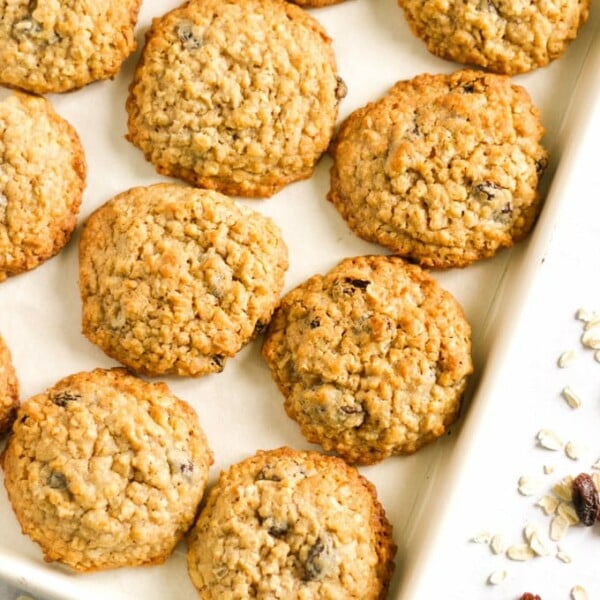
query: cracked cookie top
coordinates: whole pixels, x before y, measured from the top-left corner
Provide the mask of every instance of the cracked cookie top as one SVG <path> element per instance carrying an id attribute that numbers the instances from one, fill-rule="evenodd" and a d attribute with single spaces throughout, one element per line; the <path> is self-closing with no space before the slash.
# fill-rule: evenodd
<path id="1" fill-rule="evenodd" d="M 134 370 L 149 375 L 172 374 L 198 376 L 221 371 L 227 358 L 233 356 L 267 325 L 279 300 L 287 267 L 287 249 L 273 220 L 217 192 L 169 184 L 157 184 L 147 187 L 137 187 L 120 194 L 98 209 L 85 223 L 80 242 L 80 288 L 83 305 L 83 330 L 85 335 L 112 357 Z"/>
<path id="2" fill-rule="evenodd" d="M 24 532 L 41 546 L 46 560 L 62 562 L 79 571 L 162 563 L 192 524 L 204 491 L 212 455 L 194 410 L 188 404 L 174 396 L 165 384 L 144 382 L 121 369 L 99 370 L 67 376 L 44 393 L 34 396 L 21 405 L 3 457 L 5 484 L 13 508 Z"/>
<path id="3" fill-rule="evenodd" d="M 49 101 L 43 98 L 22 93 L 16 93 L 0 103 L 0 282 L 9 276 L 33 269 L 60 251 L 69 239 L 75 227 L 85 185 L 86 167 L 84 152 L 79 138 L 73 127 L 55 112 Z"/>
<path id="4" fill-rule="evenodd" d="M 392 539 L 392 531 L 372 484 L 340 459 L 311 452 L 281 448 L 274 450 L 262 451 L 222 472 L 216 486 L 212 489 L 188 540 L 188 568 L 193 582 L 204 600 L 226 598 L 264 598 L 311 599 L 332 598 L 379 600 L 384 598 L 394 566 L 395 545 Z"/>
<path id="5" fill-rule="evenodd" d="M 420 75 L 410 80 L 397 82 L 384 97 L 355 111 L 345 120 L 332 144 L 331 188 L 328 196 L 354 232 L 366 240 L 378 243 L 425 266 L 440 268 L 459 267 L 487 257 L 523 238 L 531 230 L 541 206 L 538 184 L 547 162 L 547 153 L 540 142 L 544 132 L 537 109 L 524 89 L 512 83 L 508 76 L 463 70 L 449 75 Z"/>
<path id="6" fill-rule="evenodd" d="M 19 385 L 15 370 L 13 366 L 11 353 L 3 338 L 0 335 L 0 435 L 6 433 L 10 428 L 15 418 L 17 409 L 19 404 Z"/>
<path id="7" fill-rule="evenodd" d="M 41 94 L 53 92 L 64 92 L 81 87 L 93 81 L 113 77 L 119 69 L 123 60 L 135 49 L 134 29 L 141 0 L 95 0 L 89 3 L 78 0 L 45 1 L 33 0 L 0 0 L 0 65 L 0 82 L 9 86 Z"/>
<path id="8" fill-rule="evenodd" d="M 270 196 L 286 184 L 310 176 L 318 159 L 328 146 L 337 115 L 339 99 L 345 94 L 345 87 L 338 77 L 331 41 L 320 24 L 302 9 L 282 0 L 192 0 L 153 22 L 128 97 L 128 139 L 142 150 L 159 172 L 181 178 L 196 185 L 239 196 Z"/>
<path id="9" fill-rule="evenodd" d="M 427 44 L 429 51 L 438 56 L 464 64 L 478 65 L 494 72 L 508 74 L 522 73 L 544 66 L 562 55 L 587 19 L 592 0 L 450 0 L 446 2 L 432 2 L 428 0 L 397 0 L 402 8 L 413 33 Z"/>
<path id="10" fill-rule="evenodd" d="M 325 450 L 333 450 L 351 463 L 372 464 L 394 454 L 411 453 L 440 436 L 457 417 L 468 376 L 472 371 L 470 328 L 457 301 L 424 270 L 397 257 L 369 256 L 345 259 L 325 275 L 315 275 L 284 296 L 267 331 L 262 352 L 285 399 L 285 410 L 297 422 L 308 441 L 321 444 Z"/>

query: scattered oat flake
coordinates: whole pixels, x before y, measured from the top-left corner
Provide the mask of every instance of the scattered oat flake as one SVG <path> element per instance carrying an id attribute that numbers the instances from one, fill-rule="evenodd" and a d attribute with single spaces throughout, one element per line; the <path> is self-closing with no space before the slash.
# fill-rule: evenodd
<path id="1" fill-rule="evenodd" d="M 569 522 L 565 516 L 561 515 L 556 515 L 552 520 L 550 526 L 550 539 L 554 541 L 558 541 L 563 538 L 566 533 L 569 526 Z"/>
<path id="2" fill-rule="evenodd" d="M 580 408 L 582 404 L 580 397 L 568 386 L 563 388 L 561 393 L 563 397 L 569 406 L 574 409 Z"/>
<path id="3" fill-rule="evenodd" d="M 545 495 L 540 498 L 536 504 L 538 506 L 543 510 L 546 515 L 554 514 L 560 502 L 555 496 Z"/>
<path id="4" fill-rule="evenodd" d="M 497 570 L 491 573 L 488 578 L 488 583 L 492 585 L 497 585 L 501 583 L 506 579 L 507 573 L 506 571 L 501 569 L 502 570 Z"/>
<path id="5" fill-rule="evenodd" d="M 479 544 L 489 544 L 493 536 L 492 532 L 486 531 L 482 531 L 471 538 L 471 542 Z"/>
<path id="6" fill-rule="evenodd" d="M 577 585 L 572 588 L 570 593 L 571 597 L 572 600 L 588 600 L 588 595 L 586 589 L 579 585 Z"/>
<path id="7" fill-rule="evenodd" d="M 584 331 L 589 331 L 595 329 L 599 329 L 600 327 L 600 318 L 596 313 L 596 316 L 592 319 L 586 322 L 584 326 Z"/>
<path id="8" fill-rule="evenodd" d="M 538 533 L 539 533 L 540 529 L 538 524 L 533 522 L 530 522 L 525 525 L 523 532 L 524 537 L 528 541 L 530 541 L 533 536 L 534 535 Z"/>
<path id="9" fill-rule="evenodd" d="M 507 557 L 512 560 L 519 561 L 525 561 L 533 558 L 535 554 L 528 544 L 518 544 L 509 547 L 506 552 Z"/>
<path id="10" fill-rule="evenodd" d="M 594 354 L 594 359 L 598 362 L 600 362 L 600 350 L 597 350 Z"/>
<path id="11" fill-rule="evenodd" d="M 590 329 L 592 330 L 585 331 L 581 337 L 581 343 L 585 346 L 592 349 L 596 350 L 600 349 L 600 332 L 596 329 Z"/>
<path id="12" fill-rule="evenodd" d="M 554 431 L 550 429 L 543 429 L 538 432 L 537 437 L 540 446 L 546 449 L 551 450 L 558 450 L 562 449 L 564 445 L 562 441 L 558 435 Z"/>
<path id="13" fill-rule="evenodd" d="M 568 457 L 573 460 L 578 460 L 586 455 L 588 449 L 583 445 L 573 441 L 569 441 L 565 447 L 565 452 Z"/>
<path id="14" fill-rule="evenodd" d="M 557 509 L 557 514 L 562 516 L 568 520 L 569 525 L 573 525 L 579 523 L 579 518 L 577 514 L 573 505 L 569 503 L 565 502 L 561 502 Z"/>
<path id="15" fill-rule="evenodd" d="M 600 470 L 600 459 L 598 459 L 591 467 L 591 468 L 596 470 Z"/>
<path id="16" fill-rule="evenodd" d="M 561 353 L 557 361 L 557 363 L 560 368 L 566 368 L 570 366 L 574 362 L 576 358 L 576 354 L 574 350 L 568 350 Z"/>
<path id="17" fill-rule="evenodd" d="M 544 465 L 543 468 L 544 473 L 547 474 L 552 474 L 554 471 L 554 466 L 550 465 Z"/>
<path id="18" fill-rule="evenodd" d="M 597 489 L 600 490 L 600 473 L 595 472 L 597 473 L 592 473 L 591 477 Z"/>
<path id="19" fill-rule="evenodd" d="M 542 482 L 538 478 L 524 475 L 519 478 L 518 485 L 518 489 L 519 493 L 525 496 L 529 496 L 537 494 L 540 490 L 542 486 Z"/>
<path id="20" fill-rule="evenodd" d="M 570 555 L 563 551 L 558 551 L 556 555 L 557 558 L 562 562 L 567 564 L 572 562 L 572 559 Z"/>
<path id="21" fill-rule="evenodd" d="M 576 315 L 576 319 L 586 322 L 595 320 L 600 317 L 596 311 L 592 311 L 582 307 L 577 310 Z"/>
<path id="22" fill-rule="evenodd" d="M 529 546 L 534 553 L 539 556 L 546 556 L 550 554 L 551 550 L 546 540 L 542 539 L 538 532 L 533 533 L 529 542 Z"/>
<path id="23" fill-rule="evenodd" d="M 568 502 L 572 501 L 572 492 L 573 476 L 566 476 L 559 482 L 553 487 L 553 492 L 561 499 Z"/>
<path id="24" fill-rule="evenodd" d="M 490 548 L 494 554 L 502 554 L 506 551 L 507 545 L 504 538 L 501 534 L 497 534 L 493 536 L 493 537 L 490 543 Z"/>

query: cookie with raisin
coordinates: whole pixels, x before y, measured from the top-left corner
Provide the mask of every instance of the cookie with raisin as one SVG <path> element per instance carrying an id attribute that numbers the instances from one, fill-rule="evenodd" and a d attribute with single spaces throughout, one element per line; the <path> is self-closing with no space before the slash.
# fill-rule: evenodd
<path id="1" fill-rule="evenodd" d="M 134 29 L 141 0 L 105 0 L 101 2 L 82 2 L 78 0 L 63 0 L 56 2 L 33 0 L 0 0 L 0 65 L 0 84 L 40 94 L 73 90 L 94 81 L 111 78 L 118 72 L 123 61 L 136 47 Z"/>
<path id="2" fill-rule="evenodd" d="M 76 225 L 86 181 L 86 164 L 83 148 L 76 130 L 55 111 L 50 102 L 44 98 L 22 93 L 16 93 L 0 103 L 0 244 L 0 280 L 35 268 L 60 251 L 68 241 Z"/>
<path id="3" fill-rule="evenodd" d="M 178 177 L 198 186 L 217 190 L 226 194 L 250 197 L 270 196 L 287 184 L 310 176 L 318 160 L 328 147 L 345 87 L 338 76 L 331 40 L 317 20 L 302 9 L 283 0 L 191 0 L 155 21 L 147 35 L 146 42 L 127 100 L 128 138 L 162 174 Z"/>
<path id="4" fill-rule="evenodd" d="M 428 50 L 437 56 L 464 64 L 477 65 L 493 72 L 511 75 L 530 71 L 544 66 L 562 56 L 588 17 L 591 0 L 534 0 L 526 2 L 519 0 L 450 0 L 446 2 L 431 2 L 427 0 L 398 0 L 413 33 L 427 44 Z"/>
<path id="5" fill-rule="evenodd" d="M 284 447 L 268 451 L 261 451 L 224 471 L 212 490 L 188 539 L 188 568 L 192 581 L 204 600 L 226 598 L 354 598 L 364 600 L 384 600 L 394 567 L 395 545 L 392 538 L 392 528 L 376 495 L 375 487 L 354 468 L 347 465 L 340 459 L 315 452 L 299 451 Z"/>
<path id="6" fill-rule="evenodd" d="M 393 256 L 364 256 L 344 260 L 324 275 L 315 275 L 285 295 L 267 331 L 262 351 L 274 379 L 285 398 L 284 405 L 287 414 L 298 423 L 306 439 L 340 455 L 350 463 L 370 465 L 395 454 L 410 454 L 442 435 L 458 416 L 463 393 L 472 370 L 470 327 L 457 300 L 437 283 L 427 271 Z"/>
<path id="7" fill-rule="evenodd" d="M 8 432 L 16 416 L 17 409 L 19 404 L 19 385 L 17 376 L 12 361 L 12 355 L 2 336 L 0 336 L 0 436 Z"/>
<path id="8" fill-rule="evenodd" d="M 8 496 L 23 532 L 40 546 L 47 561 L 58 561 L 76 570 L 85 572 L 119 567 L 162 563 L 192 524 L 204 491 L 212 456 L 196 413 L 190 405 L 173 395 L 165 383 L 148 383 L 121 369 L 98 369 L 68 376 L 46 391 L 22 403 L 2 460 Z"/>
<path id="9" fill-rule="evenodd" d="M 222 371 L 226 361 L 265 328 L 280 298 L 287 266 L 287 250 L 279 229 L 271 219 L 217 192 L 165 183 L 133 188 L 118 195 L 96 210 L 85 223 L 80 240 L 79 284 L 83 306 L 82 325 L 84 334 L 107 354 L 133 370 L 150 376 L 168 374 L 198 376 Z"/>
<path id="10" fill-rule="evenodd" d="M 460 267 L 491 256 L 525 237 L 533 226 L 542 205 L 539 189 L 540 177 L 547 163 L 547 152 L 541 142 L 544 131 L 538 110 L 523 87 L 513 84 L 507 76 L 462 69 L 452 74 L 420 75 L 410 80 L 397 82 L 382 98 L 353 112 L 342 124 L 331 148 L 333 160 L 329 198 L 354 232 L 366 240 L 377 243 L 424 266 L 439 268 Z"/>

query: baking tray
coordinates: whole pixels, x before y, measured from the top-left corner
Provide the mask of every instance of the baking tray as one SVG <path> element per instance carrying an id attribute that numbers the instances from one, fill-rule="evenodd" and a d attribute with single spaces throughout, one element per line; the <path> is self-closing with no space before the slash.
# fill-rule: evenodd
<path id="1" fill-rule="evenodd" d="M 496 364 L 508 346 L 512 325 L 526 300 L 532 279 L 568 195 L 569 163 L 576 158 L 578 138 L 586 123 L 586 108 L 598 98 L 600 70 L 598 32 L 600 17 L 597 2 L 586 25 L 564 56 L 547 67 L 513 79 L 527 88 L 540 110 L 547 131 L 545 144 L 553 156 L 543 183 L 550 193 L 534 235 L 517 247 L 469 267 L 433 274 L 439 282 L 459 299 L 472 326 L 475 370 L 461 420 L 442 439 L 411 456 L 390 458 L 378 465 L 360 469 L 374 483 L 392 524 L 398 548 L 397 565 L 389 597 L 418 599 L 422 580 L 428 576 L 428 555 L 445 518 L 443 496 L 452 494 L 478 424 L 491 387 L 499 385 Z M 48 387 L 69 373 L 116 365 L 81 335 L 77 266 L 79 227 L 69 245 L 57 256 L 36 270 L 0 284 L 0 329 L 12 351 L 24 399 Z M 282 398 L 260 356 L 260 341 L 253 342 L 228 363 L 223 373 L 199 379 L 166 378 L 173 392 L 195 406 L 216 458 L 209 480 L 214 482 L 220 470 L 260 449 L 289 445 L 298 448 L 315 448 L 304 441 L 295 423 L 284 414 Z M 422 42 L 413 37 L 395 0 L 348 0 L 332 7 L 311 11 L 324 25 L 334 42 L 340 74 L 348 85 L 348 95 L 341 104 L 340 118 L 386 92 L 395 81 L 423 73 L 451 72 L 461 66 L 430 55 Z M 3 489 L 0 493 L 0 577 L 36 594 L 59 599 L 185 600 L 198 597 L 187 576 L 183 543 L 164 565 L 80 575 L 58 564 L 45 564 L 38 547 L 21 534 Z M 116 80 L 96 83 L 73 93 L 49 96 L 58 112 L 76 127 L 84 144 L 89 172 L 80 221 L 110 197 L 127 188 L 164 180 L 124 138 L 126 128 L 125 97 L 140 50 L 125 63 Z M 344 257 L 384 251 L 355 237 L 325 197 L 329 187 L 330 158 L 324 156 L 312 178 L 290 185 L 270 200 L 240 200 L 273 218 L 281 228 L 290 252 L 290 267 L 286 279 L 286 291 L 316 272 L 325 272 Z M 151 20 L 179 4 L 171 0 L 157 0 L 143 4 L 138 21 L 137 37 L 140 45 Z"/>

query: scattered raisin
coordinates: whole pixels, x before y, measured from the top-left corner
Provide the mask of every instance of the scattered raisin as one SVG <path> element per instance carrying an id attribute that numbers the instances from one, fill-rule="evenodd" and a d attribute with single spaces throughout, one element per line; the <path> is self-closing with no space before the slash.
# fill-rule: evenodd
<path id="1" fill-rule="evenodd" d="M 309 326 L 312 329 L 314 329 L 320 326 L 321 324 L 319 317 L 316 317 L 310 321 Z"/>
<path id="2" fill-rule="evenodd" d="M 52 397 L 52 402 L 60 407 L 65 407 L 70 402 L 81 400 L 81 394 L 72 393 L 67 391 L 68 392 L 60 392 L 56 394 Z"/>
<path id="3" fill-rule="evenodd" d="M 600 498 L 596 487 L 591 477 L 586 473 L 581 473 L 573 480 L 572 487 L 572 501 L 576 512 L 583 525 L 588 526 L 593 525 L 597 518 L 600 506 Z"/>
<path id="4" fill-rule="evenodd" d="M 273 465 L 265 465 L 259 472 L 257 475 L 257 480 L 261 480 L 279 482 L 282 478 L 275 474 Z"/>
<path id="5" fill-rule="evenodd" d="M 201 40 L 200 40 L 194 35 L 192 22 L 186 20 L 180 22 L 176 27 L 176 32 L 177 36 L 181 42 L 184 47 L 189 50 L 194 50 L 200 48 L 202 44 Z"/>
<path id="6" fill-rule="evenodd" d="M 67 489 L 67 480 L 65 475 L 57 471 L 52 471 L 47 479 L 47 485 L 54 489 Z"/>
<path id="7" fill-rule="evenodd" d="M 221 371 L 222 371 L 224 367 L 224 358 L 221 354 L 216 354 L 211 357 L 211 361 L 216 365 L 220 372 Z"/>
<path id="8" fill-rule="evenodd" d="M 521 596 L 519 600 L 541 600 L 541 598 L 539 595 L 526 592 L 521 595 Z"/>
<path id="9" fill-rule="evenodd" d="M 339 75 L 336 79 L 337 83 L 335 91 L 335 96 L 338 102 L 342 100 L 347 95 L 348 91 L 347 87 L 343 79 Z"/>
<path id="10" fill-rule="evenodd" d="M 364 280 L 359 279 L 345 278 L 345 282 L 349 284 L 358 289 L 359 289 L 363 290 L 367 288 L 370 283 L 370 281 Z"/>

